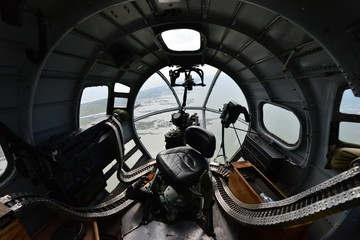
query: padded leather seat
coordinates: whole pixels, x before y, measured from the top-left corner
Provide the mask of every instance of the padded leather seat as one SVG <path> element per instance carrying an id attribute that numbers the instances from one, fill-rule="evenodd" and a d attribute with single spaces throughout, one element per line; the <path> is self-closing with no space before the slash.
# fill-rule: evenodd
<path id="1" fill-rule="evenodd" d="M 212 157 L 215 150 L 215 137 L 210 131 L 196 126 L 190 126 L 185 132 L 185 140 L 191 146 L 183 146 L 165 150 L 159 153 L 156 158 L 158 167 L 166 181 L 177 191 L 182 191 L 198 182 L 200 177 L 204 171 L 208 169 L 208 163 L 205 157 Z"/>

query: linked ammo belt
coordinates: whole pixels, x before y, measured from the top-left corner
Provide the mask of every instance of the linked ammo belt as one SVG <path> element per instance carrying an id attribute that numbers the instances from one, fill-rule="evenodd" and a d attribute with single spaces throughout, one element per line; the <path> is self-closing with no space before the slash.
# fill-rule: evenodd
<path id="1" fill-rule="evenodd" d="M 125 172 L 122 168 L 122 162 L 124 158 L 123 140 L 122 131 L 123 133 L 122 128 L 120 123 L 114 116 L 110 118 L 109 118 L 106 124 L 111 127 L 115 135 L 115 140 L 116 138 L 118 148 L 117 149 L 117 159 L 119 166 L 117 177 L 123 182 L 130 182 L 134 181 L 145 174 L 150 172 L 155 165 L 156 164 L 156 160 L 154 160 L 135 169 L 128 172 Z"/>
<path id="2" fill-rule="evenodd" d="M 360 201 L 360 167 L 355 167 L 307 190 L 288 198 L 274 202 L 270 202 L 257 204 L 247 204 L 240 201 L 233 195 L 223 178 L 225 169 L 221 166 L 210 166 L 213 173 L 212 179 L 214 188 L 215 196 L 218 202 L 225 212 L 240 224 L 255 227 L 285 227 L 304 223 L 333 214 L 337 212 L 351 208 L 359 205 Z"/>
<path id="3" fill-rule="evenodd" d="M 16 215 L 20 215 L 22 211 L 30 207 L 41 206 L 47 207 L 56 212 L 60 215 L 81 220 L 94 220 L 106 218 L 118 213 L 119 213 L 128 207 L 134 201 L 126 198 L 125 194 L 126 188 L 125 190 L 111 199 L 102 203 L 93 206 L 85 207 L 74 207 L 44 196 L 26 192 L 12 193 L 4 196 L 0 198 L 0 202 L 10 208 Z M 150 171 L 155 164 L 155 160 L 147 164 L 122 175 L 125 182 L 134 181 Z"/>
<path id="4" fill-rule="evenodd" d="M 355 167 L 305 191 L 288 198 L 274 202 L 270 202 L 257 204 L 247 204 L 240 201 L 232 194 L 225 181 L 225 177 L 230 170 L 220 165 L 218 166 L 210 164 L 210 169 L 213 174 L 212 180 L 214 189 L 215 196 L 219 204 L 227 214 L 240 224 L 255 227 L 284 227 L 304 223 L 327 216 L 340 211 L 360 205 L 360 167 Z M 13 193 L 0 198 L 0 202 L 10 208 L 17 215 L 21 214 L 22 210 L 36 206 L 45 206 L 62 215 L 82 220 L 95 220 L 109 217 L 122 211 L 134 201 L 126 198 L 125 190 L 108 201 L 89 207 L 73 207 L 52 199 L 30 193 Z M 137 179 L 147 173 L 149 166 L 141 167 L 133 172 L 132 179 Z"/>
<path id="5" fill-rule="evenodd" d="M 108 217 L 120 212 L 123 210 L 133 202 L 133 200 L 130 200 L 125 197 L 125 191 L 120 194 L 106 202 L 96 205 L 89 207 L 76 207 L 70 206 L 58 201 L 42 196 L 36 195 L 29 193 L 16 193 L 10 194 L 0 198 L 0 202 L 2 203 L 14 211 L 15 215 L 21 214 L 22 210 L 32 207 L 41 206 L 47 207 L 61 215 L 76 219 L 83 220 L 95 220 Z"/>
<path id="6" fill-rule="evenodd" d="M 131 182 L 137 179 L 141 176 L 150 172 L 156 164 L 156 160 L 154 160 L 137 168 L 128 172 L 125 172 L 123 169 L 119 170 L 120 172 L 119 177 L 121 181 L 126 182 Z"/>

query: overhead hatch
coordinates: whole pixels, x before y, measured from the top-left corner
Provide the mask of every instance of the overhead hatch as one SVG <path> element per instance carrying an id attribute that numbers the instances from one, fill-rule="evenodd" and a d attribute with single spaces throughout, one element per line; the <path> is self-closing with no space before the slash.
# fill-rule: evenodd
<path id="1" fill-rule="evenodd" d="M 197 51 L 200 49 L 201 45 L 201 38 L 200 33 L 194 30 L 188 29 L 173 29 L 175 30 L 170 30 L 162 32 L 161 36 L 168 49 L 172 50 L 173 51 Z"/>

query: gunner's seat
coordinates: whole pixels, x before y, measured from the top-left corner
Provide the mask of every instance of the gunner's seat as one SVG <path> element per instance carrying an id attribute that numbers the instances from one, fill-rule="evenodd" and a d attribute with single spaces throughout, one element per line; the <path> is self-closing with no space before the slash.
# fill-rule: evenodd
<path id="1" fill-rule="evenodd" d="M 166 181 L 177 191 L 182 192 L 188 188 L 196 184 L 201 176 L 208 168 L 208 163 L 206 159 L 213 156 L 215 149 L 216 140 L 212 132 L 203 128 L 196 126 L 189 126 L 185 132 L 185 141 L 190 146 L 184 146 L 168 149 L 161 152 L 157 155 L 156 160 L 158 167 Z"/>

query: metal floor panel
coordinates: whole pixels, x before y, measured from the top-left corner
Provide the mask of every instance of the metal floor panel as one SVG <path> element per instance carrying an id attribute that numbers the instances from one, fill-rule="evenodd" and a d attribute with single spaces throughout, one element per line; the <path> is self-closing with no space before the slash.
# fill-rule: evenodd
<path id="1" fill-rule="evenodd" d="M 140 225 L 141 217 L 139 216 L 142 211 L 140 204 L 136 204 L 128 210 L 123 217 L 122 234 L 124 240 L 147 240 L 152 239 L 160 240 L 164 239 L 168 240 L 179 239 L 197 239 L 212 240 L 213 238 L 206 235 L 200 227 L 194 222 L 186 220 L 179 220 L 172 224 L 168 224 L 154 220 L 146 225 Z M 247 233 L 241 230 L 244 227 L 238 225 L 234 222 L 226 218 L 223 212 L 216 202 L 213 208 L 214 228 L 216 236 L 216 239 L 227 240 L 232 240 L 239 239 L 240 232 Z"/>
<path id="2" fill-rule="evenodd" d="M 196 239 L 196 240 L 200 239 L 209 240 L 213 239 L 205 234 L 201 228 L 199 228 L 195 222 L 192 222 L 183 220 L 179 220 L 174 224 L 169 225 L 161 222 L 153 221 L 146 225 L 141 226 L 127 235 L 122 239 L 127 240 L 140 240 L 145 239 L 143 240 L 155 239 L 159 240 L 166 239 Z"/>

